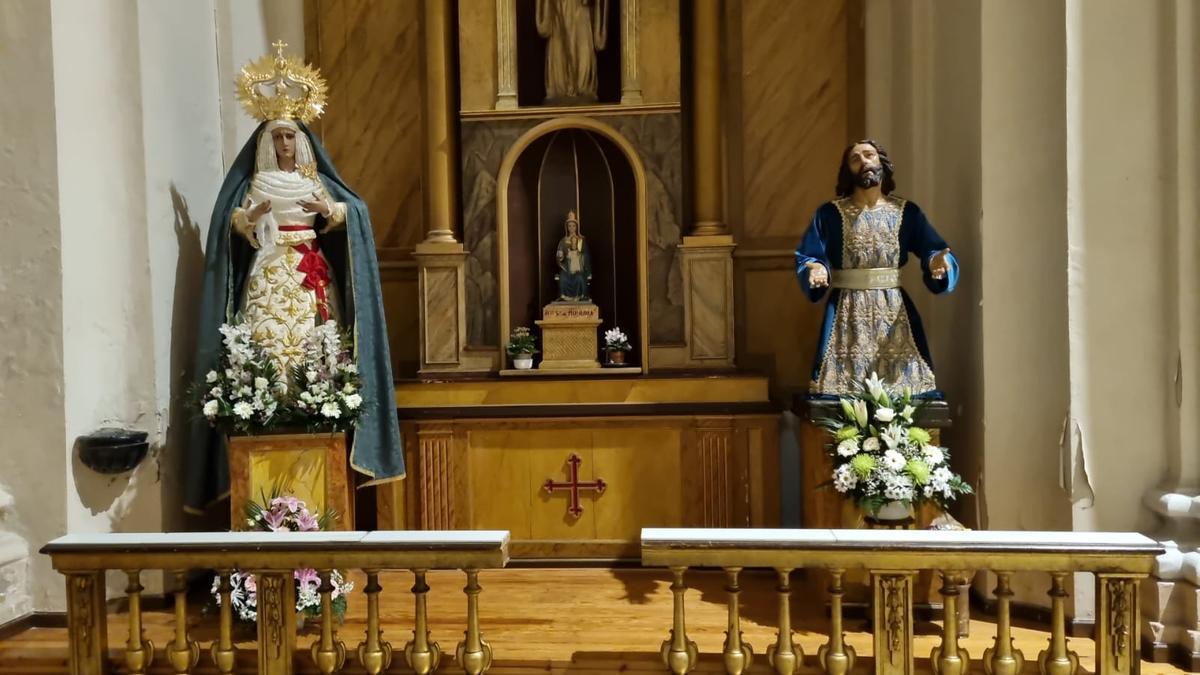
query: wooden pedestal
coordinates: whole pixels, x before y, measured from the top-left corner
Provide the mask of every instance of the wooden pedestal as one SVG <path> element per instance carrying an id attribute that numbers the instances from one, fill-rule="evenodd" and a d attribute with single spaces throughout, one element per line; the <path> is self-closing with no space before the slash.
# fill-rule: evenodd
<path id="1" fill-rule="evenodd" d="M 538 370 L 584 370 L 601 368 L 598 359 L 598 328 L 601 323 L 598 307 L 594 303 L 555 302 L 546 306 L 543 311 L 543 319 L 535 322 L 541 331 L 543 357 Z"/>
<path id="2" fill-rule="evenodd" d="M 310 512 L 320 513 L 330 508 L 339 516 L 329 529 L 350 530 L 354 527 L 353 501 L 347 476 L 348 458 L 345 434 L 278 434 L 261 436 L 235 436 L 228 439 L 231 509 L 231 525 L 234 530 L 246 529 L 245 509 L 248 501 L 262 502 L 278 488 L 279 492 L 297 497 L 305 502 Z"/>

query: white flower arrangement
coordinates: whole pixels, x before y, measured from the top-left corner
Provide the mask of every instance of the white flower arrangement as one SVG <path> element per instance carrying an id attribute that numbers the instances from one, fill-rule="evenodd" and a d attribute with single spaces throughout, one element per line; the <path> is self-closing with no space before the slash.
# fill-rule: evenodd
<path id="1" fill-rule="evenodd" d="M 834 465 L 830 483 L 836 491 L 855 501 L 864 512 L 873 515 L 886 503 L 893 501 L 916 506 L 930 501 L 944 509 L 959 496 L 972 493 L 972 487 L 949 468 L 949 452 L 944 448 L 932 445 L 929 431 L 913 424 L 914 415 L 917 411 L 910 392 L 897 393 L 891 390 L 874 374 L 860 385 L 860 393 L 842 397 L 836 417 L 817 421 L 834 437 L 829 449 Z"/>
<path id="2" fill-rule="evenodd" d="M 610 351 L 631 351 L 631 346 L 627 337 L 618 326 L 605 331 L 605 348 Z"/>
<path id="3" fill-rule="evenodd" d="M 219 329 L 222 336 L 223 352 L 217 368 L 208 372 L 203 383 L 197 386 L 195 395 L 199 400 L 202 414 L 213 426 L 222 426 L 241 432 L 270 428 L 280 423 L 286 411 L 284 396 L 288 387 L 272 361 L 261 346 L 253 340 L 249 327 L 244 323 L 224 324 Z"/>
<path id="4" fill-rule="evenodd" d="M 274 361 L 254 338 L 248 325 L 241 321 L 219 327 L 223 338 L 223 349 L 218 367 L 205 375 L 204 382 L 194 386 L 193 395 L 201 412 L 211 425 L 235 432 L 250 433 L 267 431 L 280 426 L 305 427 L 311 432 L 348 430 L 356 424 L 366 403 L 361 392 L 361 381 L 346 340 L 338 325 L 333 320 L 314 327 L 307 339 L 299 363 L 287 377 L 278 371 Z"/>
<path id="5" fill-rule="evenodd" d="M 361 383 L 356 365 L 344 341 L 343 333 L 335 322 L 329 321 L 314 328 L 306 340 L 304 353 L 299 363 L 293 370 L 291 379 L 294 398 L 291 402 L 294 421 L 310 428 L 337 430 L 350 429 L 361 415 L 364 401 L 361 394 Z"/>

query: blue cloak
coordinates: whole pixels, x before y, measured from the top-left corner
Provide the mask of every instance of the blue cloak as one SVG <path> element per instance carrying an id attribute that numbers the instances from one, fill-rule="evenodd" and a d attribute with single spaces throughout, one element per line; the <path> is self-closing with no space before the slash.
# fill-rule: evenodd
<path id="1" fill-rule="evenodd" d="M 333 271 L 341 303 L 341 322 L 354 339 L 354 351 L 361 379 L 364 408 L 351 439 L 350 466 L 377 481 L 404 477 L 405 471 L 402 442 L 396 411 L 388 342 L 373 234 L 366 204 L 343 182 L 318 139 L 302 123 L 298 126 L 308 138 L 316 159 L 317 171 L 332 200 L 347 204 L 345 227 L 327 234 L 319 234 L 326 224 L 318 214 L 315 224 L 321 249 Z M 232 211 L 242 204 L 254 172 L 257 141 L 266 124 L 260 124 L 234 160 L 218 194 L 208 231 L 204 282 L 200 303 L 195 370 L 196 382 L 203 383 L 205 374 L 218 364 L 222 342 L 218 326 L 231 321 L 237 312 L 254 252 L 244 238 L 232 235 Z M 185 468 L 185 509 L 197 513 L 229 492 L 226 438 L 198 414 L 190 429 Z"/>

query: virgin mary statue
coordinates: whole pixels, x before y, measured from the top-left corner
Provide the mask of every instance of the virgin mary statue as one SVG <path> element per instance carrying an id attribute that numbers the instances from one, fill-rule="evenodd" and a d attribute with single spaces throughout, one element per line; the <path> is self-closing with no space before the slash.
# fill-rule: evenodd
<path id="1" fill-rule="evenodd" d="M 239 96 L 249 112 L 261 122 L 232 164 L 217 197 L 207 237 L 205 276 L 200 306 L 195 371 L 198 380 L 218 363 L 222 342 L 219 327 L 240 317 L 282 372 L 290 372 L 315 325 L 335 320 L 350 335 L 365 404 L 352 435 L 350 466 L 377 481 L 403 477 L 404 467 L 373 234 L 366 204 L 343 182 L 322 146 L 305 125 L 323 112 L 326 85 L 317 72 L 297 59 L 283 56 L 284 43 L 275 43 L 277 52 L 245 67 L 238 78 Z M 199 418 L 192 427 L 188 452 L 185 507 L 198 512 L 230 489 L 224 437 Z"/>

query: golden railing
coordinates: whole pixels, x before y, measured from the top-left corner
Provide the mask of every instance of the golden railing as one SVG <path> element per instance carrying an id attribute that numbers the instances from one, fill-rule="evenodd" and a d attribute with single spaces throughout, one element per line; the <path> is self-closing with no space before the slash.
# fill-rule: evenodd
<path id="1" fill-rule="evenodd" d="M 1013 646 L 1010 621 L 1011 575 L 1018 572 L 1042 572 L 1050 575 L 1051 631 L 1047 647 L 1037 656 L 1038 669 L 1044 675 L 1075 675 L 1080 661 L 1068 648 L 1066 634 L 1067 575 L 1090 571 L 1096 579 L 1096 672 L 1102 675 L 1135 675 L 1140 669 L 1138 582 L 1149 574 L 1163 547 L 1143 535 L 1123 533 L 858 530 L 643 529 L 642 534 L 642 564 L 671 570 L 674 610 L 673 625 L 661 648 L 662 660 L 672 673 L 684 674 L 695 667 L 699 656 L 696 643 L 688 639 L 685 618 L 685 570 L 696 567 L 723 568 L 727 576 L 728 627 L 722 655 L 726 672 L 737 675 L 748 670 L 755 653 L 741 638 L 738 576 L 747 568 L 772 568 L 778 575 L 778 631 L 775 643 L 766 649 L 766 659 L 776 674 L 792 674 L 803 656 L 791 633 L 791 572 L 801 569 L 825 569 L 830 577 L 829 595 L 830 621 L 828 642 L 819 649 L 816 659 L 827 675 L 847 675 L 857 657 L 843 636 L 843 576 L 853 570 L 869 573 L 874 672 L 878 675 L 911 675 L 914 671 L 913 634 L 913 582 L 920 571 L 941 573 L 944 614 L 941 642 L 928 657 L 934 675 L 966 675 L 971 657 L 959 644 L 957 612 L 960 591 L 970 571 L 991 570 L 998 579 L 995 594 L 997 627 L 994 645 L 981 656 L 987 675 L 1019 675 L 1024 665 L 1024 655 Z"/>
<path id="2" fill-rule="evenodd" d="M 379 611 L 380 571 L 407 570 L 413 572 L 415 613 L 412 640 L 401 650 L 408 667 L 420 674 L 436 671 L 442 651 L 428 636 L 425 572 L 436 569 L 464 570 L 466 577 L 467 622 L 464 640 L 457 645 L 457 662 L 465 672 L 476 675 L 488 669 L 492 659 L 491 647 L 482 637 L 478 620 L 479 570 L 507 565 L 509 535 L 507 531 L 266 533 L 262 532 L 217 533 L 68 535 L 49 543 L 41 550 L 66 577 L 71 674 L 94 675 L 109 672 L 105 577 L 108 570 L 123 571 L 127 577 L 129 636 L 125 652 L 126 673 L 144 674 L 156 655 L 156 647 L 143 636 L 140 575 L 147 570 L 164 570 L 176 575 L 174 640 L 163 650 L 175 673 L 187 673 L 198 666 L 201 646 L 188 636 L 185 576 L 190 569 L 217 569 L 221 598 L 218 636 L 208 651 L 214 667 L 224 675 L 235 671 L 230 575 L 234 569 L 252 571 L 256 576 L 258 600 L 258 673 L 265 675 L 292 675 L 296 634 L 294 569 L 316 568 L 321 578 L 321 632 L 310 650 L 319 673 L 339 673 L 347 660 L 347 648 L 337 635 L 333 620 L 331 572 L 335 569 L 361 569 L 366 575 L 367 628 L 355 654 L 366 672 L 375 675 L 389 668 L 394 650 L 384 638 Z"/>

